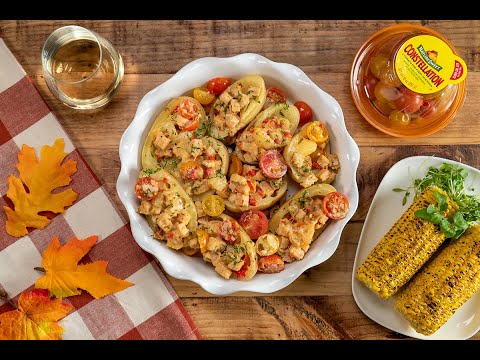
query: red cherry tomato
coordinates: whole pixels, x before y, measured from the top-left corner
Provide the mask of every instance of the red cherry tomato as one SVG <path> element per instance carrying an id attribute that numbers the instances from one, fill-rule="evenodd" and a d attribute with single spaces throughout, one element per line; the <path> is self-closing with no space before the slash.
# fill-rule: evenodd
<path id="1" fill-rule="evenodd" d="M 396 99 L 394 103 L 396 108 L 401 111 L 408 113 L 414 113 L 419 110 L 423 103 L 423 96 L 419 94 L 413 92 L 405 88 L 400 90 L 400 96 Z"/>
<path id="2" fill-rule="evenodd" d="M 325 196 L 322 202 L 322 209 L 326 216 L 331 219 L 336 220 L 344 218 L 347 214 L 349 210 L 349 202 L 347 197 L 343 193 L 337 192 L 331 192 Z"/>
<path id="3" fill-rule="evenodd" d="M 245 254 L 244 263 L 240 269 L 241 270 L 235 271 L 233 271 L 233 272 L 237 278 L 242 278 L 246 276 L 246 272 L 250 266 L 251 263 L 249 255 L 247 253 Z"/>
<path id="4" fill-rule="evenodd" d="M 312 118 L 312 110 L 308 104 L 302 101 L 297 101 L 294 105 L 299 111 L 300 115 L 300 119 L 299 124 L 303 124 L 309 122 Z"/>
<path id="5" fill-rule="evenodd" d="M 374 91 L 376 86 L 379 81 L 379 79 L 374 76 L 370 71 L 365 77 L 364 82 L 364 88 L 368 98 L 371 100 L 375 100 L 375 91 Z"/>
<path id="6" fill-rule="evenodd" d="M 424 117 L 425 118 L 430 118 L 435 116 L 438 111 L 437 100 L 433 99 L 428 99 L 430 100 L 424 100 L 419 110 L 420 110 L 420 116 Z"/>
<path id="7" fill-rule="evenodd" d="M 271 254 L 273 255 L 266 256 L 261 258 L 258 263 L 258 270 L 265 273 L 276 273 L 281 272 L 284 268 L 285 264 L 281 257 L 275 254 Z"/>
<path id="8" fill-rule="evenodd" d="M 259 162 L 259 166 L 263 174 L 264 175 L 269 178 L 280 178 L 284 176 L 287 171 L 287 165 L 283 157 L 279 151 L 275 149 L 271 149 L 263 153 L 260 157 Z"/>
<path id="9" fill-rule="evenodd" d="M 157 196 L 159 191 L 159 185 L 158 181 L 150 177 L 140 177 L 137 181 L 134 189 L 135 193 L 139 199 L 147 201 L 151 200 Z"/>
<path id="10" fill-rule="evenodd" d="M 276 87 L 272 86 L 267 91 L 267 98 L 269 98 L 273 103 L 277 103 L 280 102 L 285 103 L 286 101 L 286 97 L 283 91 Z"/>
<path id="11" fill-rule="evenodd" d="M 215 94 L 215 95 L 219 95 L 228 88 L 231 84 L 231 79 L 224 77 L 218 77 L 212 79 L 207 82 L 207 87 L 209 92 Z"/>
<path id="12" fill-rule="evenodd" d="M 268 231 L 268 220 L 266 215 L 262 212 L 258 210 L 254 209 L 252 210 L 248 210 L 242 213 L 239 221 L 241 226 L 243 227 L 251 239 L 257 239 Z"/>

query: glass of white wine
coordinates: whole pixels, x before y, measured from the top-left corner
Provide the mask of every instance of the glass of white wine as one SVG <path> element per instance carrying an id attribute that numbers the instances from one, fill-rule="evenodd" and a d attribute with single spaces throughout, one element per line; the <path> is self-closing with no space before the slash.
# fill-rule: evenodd
<path id="1" fill-rule="evenodd" d="M 124 68 L 122 57 L 110 42 L 95 32 L 79 26 L 65 26 L 54 31 L 47 39 L 42 50 L 42 62 L 44 78 L 50 90 L 54 96 L 66 105 L 73 108 L 85 110 L 98 108 L 107 104 L 118 91 L 123 80 Z"/>

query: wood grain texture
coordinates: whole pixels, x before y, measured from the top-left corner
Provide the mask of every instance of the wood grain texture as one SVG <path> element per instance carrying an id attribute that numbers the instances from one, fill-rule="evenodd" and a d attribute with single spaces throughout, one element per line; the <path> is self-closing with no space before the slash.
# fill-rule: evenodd
<path id="1" fill-rule="evenodd" d="M 79 21 L 0 21 L 0 35 L 25 69 L 76 145 L 122 211 L 126 215 L 116 193 L 115 186 L 120 167 L 118 145 L 122 134 L 133 118 L 139 101 L 149 91 L 167 80 L 184 65 L 198 58 L 208 56 L 230 56 L 247 52 L 258 53 L 278 62 L 291 63 L 301 68 L 318 85 L 333 96 L 342 107 L 347 127 L 360 148 L 361 158 L 357 176 L 360 198 L 358 210 L 344 231 L 337 251 L 328 261 L 307 271 L 285 289 L 269 295 L 242 293 L 227 297 L 215 297 L 191 282 L 169 278 L 205 339 L 398 339 L 403 337 L 371 321 L 357 307 L 351 293 L 351 276 L 357 244 L 364 220 L 378 185 L 389 168 L 400 159 L 416 155 L 434 155 L 456 160 L 480 168 L 480 128 L 478 122 L 480 111 L 480 20 L 456 21 L 441 20 L 431 21 L 374 20 L 266 21 L 94 21 Z M 467 96 L 464 105 L 452 123 L 440 132 L 422 139 L 397 139 L 384 134 L 370 126 L 357 111 L 350 94 L 350 68 L 358 48 L 376 31 L 389 25 L 404 22 L 426 25 L 443 34 L 455 45 L 468 65 Z M 111 41 L 122 54 L 125 64 L 125 75 L 123 85 L 114 100 L 103 109 L 83 112 L 67 108 L 54 98 L 45 85 L 41 69 L 41 47 L 49 33 L 61 26 L 69 24 L 81 25 L 96 31 Z"/>

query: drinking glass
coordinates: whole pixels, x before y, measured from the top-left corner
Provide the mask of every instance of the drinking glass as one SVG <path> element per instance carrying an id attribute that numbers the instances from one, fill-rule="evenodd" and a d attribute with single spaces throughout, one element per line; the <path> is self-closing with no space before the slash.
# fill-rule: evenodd
<path id="1" fill-rule="evenodd" d="M 86 110 L 99 108 L 107 104 L 118 91 L 123 80 L 124 68 L 122 57 L 110 42 L 95 32 L 79 26 L 65 26 L 54 31 L 47 39 L 42 50 L 42 63 L 44 78 L 50 90 L 56 98 L 71 108 Z"/>

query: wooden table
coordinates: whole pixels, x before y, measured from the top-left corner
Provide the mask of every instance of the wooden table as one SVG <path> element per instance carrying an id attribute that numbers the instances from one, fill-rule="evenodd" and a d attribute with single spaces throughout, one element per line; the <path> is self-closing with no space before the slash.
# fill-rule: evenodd
<path id="1" fill-rule="evenodd" d="M 338 249 L 328 261 L 309 270 L 287 288 L 269 295 L 243 293 L 227 297 L 212 296 L 193 283 L 170 279 L 189 313 L 206 339 L 396 339 L 404 337 L 371 321 L 357 307 L 351 293 L 351 274 L 356 247 L 363 223 L 376 189 L 387 170 L 397 161 L 408 156 L 434 154 L 466 163 L 479 169 L 480 133 L 480 21 L 407 21 L 428 26 L 446 36 L 457 48 L 468 65 L 467 94 L 465 104 L 453 122 L 443 130 L 426 138 L 414 139 L 399 139 L 388 136 L 371 127 L 359 114 L 350 96 L 349 75 L 354 55 L 366 39 L 376 31 L 397 21 L 215 21 L 0 21 L 0 35 L 20 62 L 79 149 L 120 207 L 124 211 L 116 193 L 115 184 L 119 171 L 118 143 L 123 132 L 133 118 L 138 104 L 144 94 L 169 78 L 188 62 L 204 56 L 229 56 L 244 52 L 258 53 L 275 61 L 291 63 L 302 68 L 311 79 L 338 100 L 343 110 L 348 129 L 360 147 L 361 159 L 357 175 L 360 197 L 358 210 L 344 231 Z M 125 77 L 121 90 L 106 108 L 90 112 L 75 111 L 64 106 L 51 95 L 42 77 L 40 52 L 47 35 L 56 28 L 70 24 L 77 24 L 94 30 L 111 40 L 121 53 L 125 63 Z M 479 333 L 473 338 L 480 339 Z"/>

